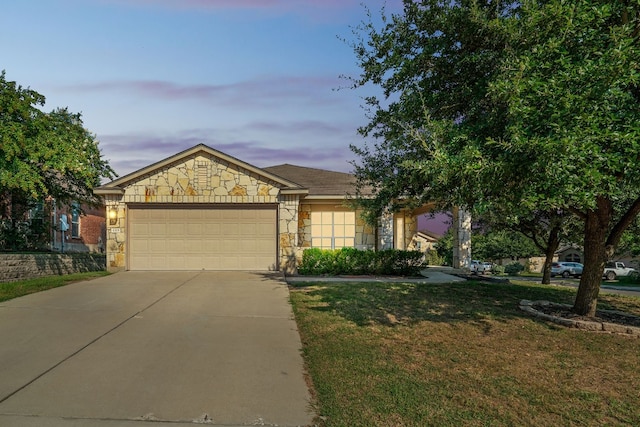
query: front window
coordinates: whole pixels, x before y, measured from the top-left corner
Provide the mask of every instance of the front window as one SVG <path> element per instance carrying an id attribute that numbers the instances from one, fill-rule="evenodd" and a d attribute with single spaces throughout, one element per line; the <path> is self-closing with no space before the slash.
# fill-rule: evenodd
<path id="1" fill-rule="evenodd" d="M 312 247 L 323 249 L 339 249 L 343 247 L 355 247 L 355 212 L 311 212 L 311 233 Z"/>
<path id="2" fill-rule="evenodd" d="M 71 211 L 71 236 L 74 238 L 80 238 L 80 207 L 78 203 L 73 203 Z"/>
<path id="3" fill-rule="evenodd" d="M 581 261 L 580 256 L 579 254 L 575 253 L 570 253 L 565 256 L 565 261 L 570 262 L 575 262 L 579 263 Z"/>

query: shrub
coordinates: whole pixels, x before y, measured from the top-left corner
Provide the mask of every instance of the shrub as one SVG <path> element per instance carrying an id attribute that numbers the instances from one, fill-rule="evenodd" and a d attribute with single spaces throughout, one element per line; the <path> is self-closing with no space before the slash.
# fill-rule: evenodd
<path id="1" fill-rule="evenodd" d="M 324 251 L 317 248 L 306 249 L 303 253 L 302 261 L 299 267 L 299 273 L 303 275 L 318 274 L 330 274 L 333 266 L 333 257 L 329 255 L 329 251 Z"/>
<path id="2" fill-rule="evenodd" d="M 300 275 L 355 275 L 364 274 L 387 275 L 418 275 L 420 270 L 424 265 L 424 254 L 417 251 L 385 250 L 381 251 L 359 250 L 352 248 L 344 248 L 337 250 L 323 250 L 316 248 L 311 248 L 303 252 L 302 261 L 298 269 Z"/>
<path id="3" fill-rule="evenodd" d="M 505 272 L 505 266 L 501 265 L 495 265 L 493 268 L 493 273 L 496 274 L 504 274 Z"/>
<path id="4" fill-rule="evenodd" d="M 524 266 L 521 264 L 517 262 L 512 262 L 504 267 L 504 272 L 508 275 L 517 275 L 524 270 Z"/>
<path id="5" fill-rule="evenodd" d="M 430 249 L 426 251 L 425 256 L 425 262 L 427 265 L 436 266 L 441 266 L 446 264 L 446 262 L 445 257 L 442 256 L 435 250 Z"/>

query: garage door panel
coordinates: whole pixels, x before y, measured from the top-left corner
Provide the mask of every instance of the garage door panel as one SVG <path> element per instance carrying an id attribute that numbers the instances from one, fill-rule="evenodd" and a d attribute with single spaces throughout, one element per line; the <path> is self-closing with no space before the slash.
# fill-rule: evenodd
<path id="1" fill-rule="evenodd" d="M 165 226 L 165 234 L 171 236 L 178 236 L 183 237 L 186 232 L 186 224 L 183 222 L 177 223 L 179 222 L 168 222 Z"/>
<path id="2" fill-rule="evenodd" d="M 200 223 L 190 223 L 185 225 L 186 231 L 185 229 L 185 234 L 189 236 L 201 236 L 203 233 L 204 225 Z"/>
<path id="3" fill-rule="evenodd" d="M 272 207 L 266 208 L 250 206 L 246 208 L 226 208 L 212 207 L 191 209 L 175 208 L 131 208 L 129 214 L 129 269 L 136 270 L 272 270 L 276 261 L 277 223 L 276 209 Z"/>
<path id="4" fill-rule="evenodd" d="M 166 240 L 157 239 L 153 239 L 148 241 L 148 253 L 152 255 L 163 254 L 168 253 L 167 246 L 172 244 Z"/>
<path id="5" fill-rule="evenodd" d="M 165 223 L 160 223 L 152 222 L 148 224 L 148 235 L 166 235 L 167 233 L 167 224 Z"/>
<path id="6" fill-rule="evenodd" d="M 256 233 L 257 228 L 255 223 L 243 223 L 239 229 L 238 231 L 239 233 L 240 234 L 244 236 L 248 235 L 252 235 Z"/>
<path id="7" fill-rule="evenodd" d="M 219 235 L 221 231 L 221 227 L 220 224 L 208 223 L 203 227 L 203 234 L 209 236 L 215 236 Z"/>
<path id="8" fill-rule="evenodd" d="M 276 235 L 276 229 L 275 224 L 257 224 L 256 226 L 256 230 L 255 234 L 262 239 L 266 239 L 272 236 Z"/>

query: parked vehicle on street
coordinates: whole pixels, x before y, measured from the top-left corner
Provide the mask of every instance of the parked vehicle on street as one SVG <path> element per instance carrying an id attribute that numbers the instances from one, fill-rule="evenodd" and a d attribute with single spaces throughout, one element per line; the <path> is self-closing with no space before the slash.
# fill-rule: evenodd
<path id="1" fill-rule="evenodd" d="M 477 274 L 481 274 L 485 272 L 485 265 L 486 264 L 481 261 L 477 260 L 472 260 L 470 265 L 470 269 L 471 273 Z"/>
<path id="2" fill-rule="evenodd" d="M 583 264 L 574 262 L 552 262 L 551 273 L 550 272 L 551 277 L 557 276 L 561 276 L 566 278 L 571 277 L 578 277 L 582 274 L 583 270 Z"/>
<path id="3" fill-rule="evenodd" d="M 483 262 L 483 268 L 484 266 L 483 272 L 492 272 L 493 270 L 493 263 L 489 262 Z"/>
<path id="4" fill-rule="evenodd" d="M 623 262 L 607 262 L 603 273 L 603 277 L 607 280 L 614 280 L 618 277 L 622 277 L 633 276 L 639 274 L 638 271 L 630 267 L 626 267 Z"/>

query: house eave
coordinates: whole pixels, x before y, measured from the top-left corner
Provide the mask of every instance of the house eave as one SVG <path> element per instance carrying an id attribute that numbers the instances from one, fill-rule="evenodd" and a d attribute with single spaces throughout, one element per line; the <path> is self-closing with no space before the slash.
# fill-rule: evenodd
<path id="1" fill-rule="evenodd" d="M 308 189 L 292 188 L 286 188 L 280 190 L 280 194 L 285 195 L 300 195 L 304 196 L 308 195 L 309 191 Z"/>
<path id="2" fill-rule="evenodd" d="M 124 189 L 123 189 L 119 187 L 98 187 L 93 190 L 94 194 L 103 196 L 108 195 L 122 195 L 125 193 Z"/>

